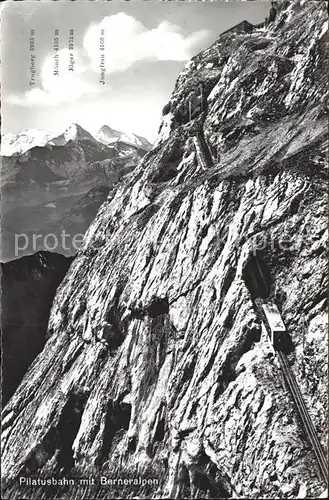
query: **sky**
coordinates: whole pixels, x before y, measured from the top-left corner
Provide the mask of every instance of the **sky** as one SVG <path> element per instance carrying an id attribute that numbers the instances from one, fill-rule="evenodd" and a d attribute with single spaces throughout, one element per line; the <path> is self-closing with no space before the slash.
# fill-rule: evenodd
<path id="1" fill-rule="evenodd" d="M 7 2 L 1 13 L 1 65 L 2 133 L 18 133 L 25 129 L 40 129 L 54 135 L 62 132 L 72 123 L 78 123 L 94 135 L 105 124 L 122 131 L 137 133 L 151 141 L 155 140 L 160 123 L 162 109 L 169 99 L 178 75 L 183 69 L 189 59 L 213 43 L 223 31 L 245 19 L 255 23 L 263 21 L 268 14 L 269 1 L 207 1 L 203 2 L 142 0 L 129 1 L 53 0 L 27 1 L 21 2 Z"/>

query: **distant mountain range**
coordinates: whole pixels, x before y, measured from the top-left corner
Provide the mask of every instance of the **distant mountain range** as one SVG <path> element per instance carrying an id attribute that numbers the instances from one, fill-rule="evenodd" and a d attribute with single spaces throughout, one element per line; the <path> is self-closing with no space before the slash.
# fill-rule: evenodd
<path id="1" fill-rule="evenodd" d="M 84 232 L 96 214 L 100 205 L 106 200 L 109 191 L 120 178 L 133 170 L 147 151 L 152 147 L 147 140 L 134 134 L 127 134 L 113 129 L 106 125 L 101 128 L 96 138 L 77 124 L 73 124 L 55 138 L 39 130 L 25 130 L 18 134 L 5 134 L 2 138 L 1 152 L 2 156 L 1 177 L 1 206 L 2 216 L 1 231 L 2 241 L 1 260 L 6 261 L 42 250 L 50 250 L 44 243 L 45 236 L 51 233 L 57 237 L 64 230 L 72 235 Z M 53 250 L 66 255 L 74 255 L 75 249 L 68 249 L 59 244 Z M 21 235 L 21 242 L 26 239 L 27 243 L 26 248 L 15 249 L 15 235 Z M 33 243 L 33 235 L 42 235 Z"/>
<path id="2" fill-rule="evenodd" d="M 39 252 L 32 255 L 1 264 L 1 318 L 3 355 L 2 376 L 2 390 L 3 404 L 7 401 L 14 391 L 21 380 L 30 364 L 43 348 L 46 338 L 47 325 L 52 301 L 58 286 L 64 277 L 73 259 L 49 252 Z"/>
<path id="3" fill-rule="evenodd" d="M 151 149 L 152 145 L 147 139 L 132 133 L 122 132 L 114 129 L 107 125 L 102 126 L 95 137 L 80 126 L 80 125 L 73 123 L 65 131 L 57 136 L 52 136 L 44 131 L 36 129 L 26 129 L 17 134 L 11 133 L 3 134 L 1 142 L 1 148 L 0 152 L 1 156 L 15 156 L 23 154 L 35 147 L 40 147 L 65 146 L 71 141 L 88 141 L 99 144 L 110 145 L 120 142 L 142 150 L 147 151 Z"/>

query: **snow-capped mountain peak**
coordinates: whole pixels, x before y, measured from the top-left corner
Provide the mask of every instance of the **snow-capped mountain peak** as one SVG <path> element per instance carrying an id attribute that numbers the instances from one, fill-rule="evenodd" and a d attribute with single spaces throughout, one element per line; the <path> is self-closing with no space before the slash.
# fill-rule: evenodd
<path id="1" fill-rule="evenodd" d="M 122 136 L 122 132 L 116 130 L 107 125 L 103 125 L 98 132 L 96 136 L 100 142 L 107 143 L 109 143 L 118 139 Z"/>
<path id="2" fill-rule="evenodd" d="M 38 129 L 26 129 L 17 134 L 11 133 L 4 134 L 2 138 L 1 149 L 1 156 L 15 156 L 23 154 L 35 147 L 56 146 L 65 146 L 70 141 L 88 140 L 95 143 L 99 142 L 88 132 L 79 125 L 75 123 L 73 123 L 63 132 L 57 135 L 53 136 L 46 132 Z"/>
<path id="3" fill-rule="evenodd" d="M 107 145 L 115 142 L 119 142 L 147 151 L 151 149 L 152 147 L 148 140 L 131 132 L 124 132 L 114 129 L 107 125 L 103 125 L 99 131 L 96 135 L 96 138 L 102 143 Z"/>
<path id="4" fill-rule="evenodd" d="M 10 156 L 23 154 L 34 147 L 42 147 L 46 145 L 50 138 L 50 135 L 44 131 L 37 129 L 26 129 L 17 134 L 13 133 L 7 133 L 2 136 L 1 145 L 1 150 L 0 154 L 3 156 Z"/>
<path id="5" fill-rule="evenodd" d="M 65 146 L 71 141 L 77 142 L 86 140 L 96 144 L 110 145 L 116 142 L 120 142 L 132 147 L 146 151 L 150 150 L 152 146 L 146 139 L 135 134 L 118 131 L 106 125 L 101 128 L 95 137 L 78 124 L 72 123 L 65 131 L 54 136 L 44 131 L 37 129 L 26 129 L 17 134 L 13 133 L 3 134 L 0 154 L 3 156 L 15 156 L 23 154 L 35 147 L 56 146 Z"/>
<path id="6" fill-rule="evenodd" d="M 73 123 L 62 133 L 57 136 L 51 138 L 49 142 L 50 145 L 60 146 L 64 146 L 70 141 L 89 140 L 92 142 L 97 142 L 95 138 L 88 132 L 79 125 L 75 123 Z"/>

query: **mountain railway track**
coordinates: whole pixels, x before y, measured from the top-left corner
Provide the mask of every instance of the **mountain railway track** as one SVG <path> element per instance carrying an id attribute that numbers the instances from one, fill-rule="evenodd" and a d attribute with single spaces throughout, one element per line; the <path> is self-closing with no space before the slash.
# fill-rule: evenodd
<path id="1" fill-rule="evenodd" d="M 277 355 L 282 371 L 284 377 L 295 405 L 298 414 L 309 443 L 314 453 L 318 467 L 320 475 L 326 484 L 328 484 L 328 464 L 323 450 L 319 440 L 299 387 L 290 365 L 287 357 L 280 344 L 275 345 L 275 332 L 271 327 L 270 323 L 267 318 L 263 308 L 267 306 L 270 303 L 261 299 L 256 299 L 256 313 L 264 325 L 271 340 L 276 355 Z M 288 335 L 286 331 L 284 335 Z"/>
<path id="2" fill-rule="evenodd" d="M 316 458 L 319 470 L 326 484 L 328 484 L 328 474 L 327 461 L 308 411 L 299 388 L 298 384 L 292 371 L 285 353 L 277 350 L 277 355 L 281 365 L 284 376 L 293 398 L 305 431 Z"/>
<path id="3" fill-rule="evenodd" d="M 270 284 L 268 274 L 263 262 L 255 258 L 248 267 L 245 277 L 250 292 L 253 298 L 254 308 L 257 316 L 266 329 L 274 351 L 279 361 L 284 378 L 295 405 L 303 428 L 316 459 L 319 475 L 324 481 L 328 486 L 328 463 L 307 408 L 301 392 L 288 360 L 286 353 L 292 345 L 290 337 L 282 320 L 281 315 L 275 303 L 270 300 Z"/>

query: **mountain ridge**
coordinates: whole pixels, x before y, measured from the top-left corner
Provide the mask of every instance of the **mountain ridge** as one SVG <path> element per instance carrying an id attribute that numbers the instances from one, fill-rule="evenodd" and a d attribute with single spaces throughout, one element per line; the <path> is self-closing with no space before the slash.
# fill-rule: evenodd
<path id="1" fill-rule="evenodd" d="M 87 193 L 100 186 L 107 186 L 108 192 L 118 180 L 132 171 L 146 152 L 139 144 L 130 144 L 118 141 L 109 145 L 103 144 L 77 124 L 73 124 L 62 133 L 52 138 L 43 133 L 37 133 L 35 137 L 25 132 L 13 139 L 10 152 L 17 151 L 11 156 L 3 156 L 1 165 L 2 219 L 2 248 L 1 259 L 6 261 L 18 256 L 22 256 L 22 249 L 18 255 L 15 246 L 15 235 L 25 235 L 30 244 L 23 252 L 32 253 L 38 250 L 47 249 L 42 241 L 50 234 L 55 234 L 57 241 L 61 241 L 59 232 L 65 229 L 71 235 L 84 233 L 101 203 L 107 198 L 102 195 L 98 197 L 98 203 L 89 203 Z M 72 248 L 66 249 L 59 245 L 57 251 L 66 255 L 71 255 L 77 251 Z M 87 202 L 85 208 L 75 202 L 79 196 Z M 38 233 L 41 237 L 37 245 L 33 246 L 33 239 Z M 80 216 L 75 212 L 78 205 L 82 208 Z M 70 215 L 72 219 L 69 224 Z"/>
<path id="2" fill-rule="evenodd" d="M 192 59 L 178 77 L 172 96 L 165 107 L 157 143 L 132 172 L 118 183 L 115 192 L 101 207 L 86 234 L 82 246 L 56 294 L 49 319 L 47 343 L 3 412 L 3 468 L 5 498 L 47 496 L 47 486 L 18 485 L 20 475 L 94 477 L 96 483 L 88 486 L 76 484 L 64 491 L 57 486 L 55 496 L 82 498 L 311 498 L 319 495 L 326 486 L 288 390 L 259 309 L 263 299 L 276 304 L 286 328 L 289 345 L 286 356 L 323 449 L 327 452 L 327 338 L 326 331 L 327 283 L 327 195 L 323 188 L 328 176 L 327 145 L 327 103 L 328 37 L 327 5 L 323 2 L 278 2 L 278 15 L 264 33 L 225 35 Z M 156 485 L 103 485 L 100 477 L 124 477 L 157 478 Z"/>
<path id="3" fill-rule="evenodd" d="M 21 132 L 16 134 L 12 133 L 7 133 L 2 136 L 0 155 L 5 157 L 18 156 L 26 153 L 35 147 L 41 147 L 64 146 L 70 141 L 75 141 L 88 140 L 92 142 L 100 142 L 106 146 L 110 141 L 103 142 L 106 138 L 104 132 L 106 130 L 108 138 L 122 139 L 123 142 L 128 141 L 130 145 L 146 151 L 150 149 L 151 145 L 145 138 L 133 134 L 129 134 L 115 130 L 107 125 L 103 125 L 99 131 L 94 135 L 87 131 L 80 125 L 76 123 L 71 123 L 64 131 L 56 135 L 52 135 L 44 131 L 36 129 L 25 129 Z M 97 136 L 103 137 L 103 140 L 97 139 Z"/>

